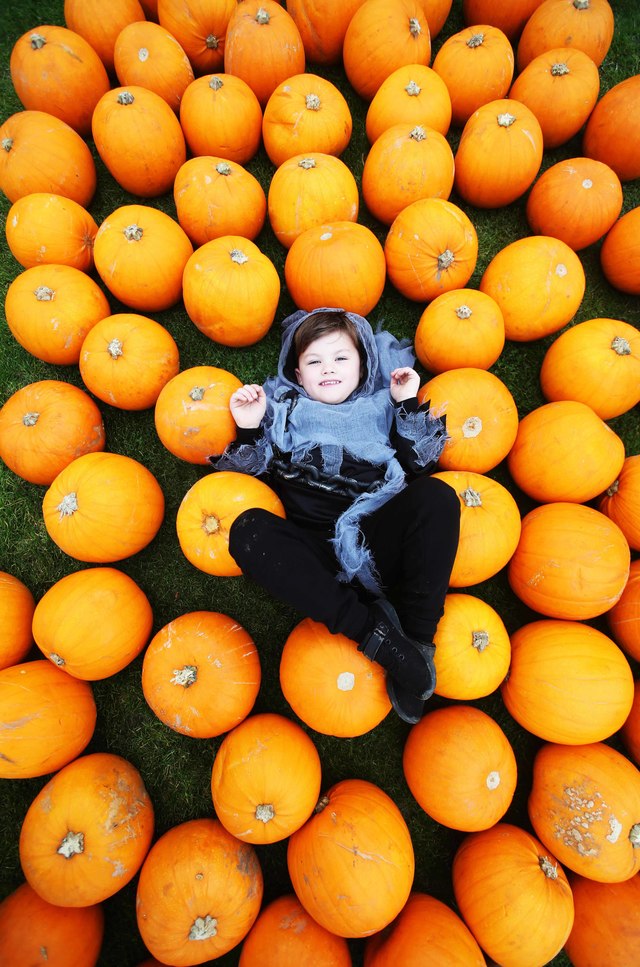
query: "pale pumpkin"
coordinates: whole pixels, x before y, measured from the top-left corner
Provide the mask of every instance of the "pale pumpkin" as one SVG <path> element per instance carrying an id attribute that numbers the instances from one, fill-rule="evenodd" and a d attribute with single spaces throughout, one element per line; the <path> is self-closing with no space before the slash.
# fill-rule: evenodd
<path id="1" fill-rule="evenodd" d="M 206 465 L 210 456 L 219 456 L 230 442 L 236 438 L 236 426 L 229 408 L 230 396 L 243 385 L 237 377 L 225 370 L 210 366 L 198 366 L 186 369 L 172 377 L 159 393 L 155 406 L 154 417 L 156 430 L 163 445 L 175 456 L 190 463 Z"/>

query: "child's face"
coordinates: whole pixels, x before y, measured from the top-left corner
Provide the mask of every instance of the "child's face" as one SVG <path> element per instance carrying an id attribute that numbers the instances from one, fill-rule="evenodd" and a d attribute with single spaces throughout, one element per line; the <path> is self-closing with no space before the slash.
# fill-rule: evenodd
<path id="1" fill-rule="evenodd" d="M 358 350 L 352 338 L 346 332 L 336 331 L 322 336 L 311 342 L 298 359 L 298 366 L 295 371 L 298 381 L 311 399 L 324 403 L 337 404 L 342 402 L 358 387 L 361 377 L 361 362 Z"/>

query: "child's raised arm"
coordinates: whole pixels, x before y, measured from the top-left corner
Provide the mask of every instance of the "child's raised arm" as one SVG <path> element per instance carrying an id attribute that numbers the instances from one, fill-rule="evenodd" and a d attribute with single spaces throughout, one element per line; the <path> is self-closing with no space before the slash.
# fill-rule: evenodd
<path id="1" fill-rule="evenodd" d="M 232 394 L 229 403 L 231 414 L 237 426 L 244 429 L 258 428 L 266 412 L 266 395 L 262 386 L 257 384 L 246 384 Z"/>
<path id="2" fill-rule="evenodd" d="M 416 397 L 420 386 L 420 378 L 417 372 L 413 369 L 409 367 L 402 367 L 394 369 L 391 373 L 390 393 L 393 400 L 398 403 L 411 398 Z"/>

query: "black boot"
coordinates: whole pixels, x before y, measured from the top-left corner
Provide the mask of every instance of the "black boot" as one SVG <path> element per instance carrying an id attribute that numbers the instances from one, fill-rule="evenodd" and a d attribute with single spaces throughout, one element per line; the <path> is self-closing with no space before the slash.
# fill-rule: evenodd
<path id="1" fill-rule="evenodd" d="M 386 599 L 380 598 L 371 605 L 374 625 L 358 648 L 367 658 L 380 664 L 394 681 L 398 700 L 403 692 L 423 701 L 431 696 L 435 688 L 435 668 L 433 660 L 434 647 L 411 640 L 403 631 L 396 613 L 391 605 Z"/>

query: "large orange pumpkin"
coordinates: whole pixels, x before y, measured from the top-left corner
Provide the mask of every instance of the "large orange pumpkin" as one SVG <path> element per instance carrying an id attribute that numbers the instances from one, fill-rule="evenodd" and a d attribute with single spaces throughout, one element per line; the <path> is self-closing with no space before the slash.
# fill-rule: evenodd
<path id="1" fill-rule="evenodd" d="M 34 597 L 28 586 L 16 576 L 4 571 L 0 571 L 0 669 L 4 669 L 20 662 L 26 657 L 33 643 L 31 627 L 35 603 Z"/>
<path id="2" fill-rule="evenodd" d="M 382 929 L 398 915 L 409 897 L 415 869 L 414 851 L 407 825 L 398 807 L 384 791 L 373 783 L 360 779 L 345 779 L 332 786 L 321 799 L 314 814 L 288 841 L 287 862 L 292 885 L 302 905 L 313 918 L 331 932 L 344 937 L 366 937 Z"/>
<path id="3" fill-rule="evenodd" d="M 262 122 L 262 109 L 254 92 L 243 79 L 232 74 L 208 74 L 194 80 L 185 90 L 180 107 L 180 121 L 188 147 L 194 156 L 209 155 L 222 158 L 244 165 L 255 155 L 261 142 Z"/>
<path id="4" fill-rule="evenodd" d="M 272 163 L 278 166 L 293 156 L 311 151 L 340 156 L 348 145 L 352 131 L 352 117 L 347 101 L 335 84 L 327 79 L 311 73 L 302 73 L 288 77 L 278 85 L 270 96 L 264 109 L 262 133 L 264 147 Z"/>
<path id="5" fill-rule="evenodd" d="M 346 940 L 331 933 L 315 921 L 304 909 L 294 894 L 286 894 L 272 901 L 263 908 L 243 943 L 237 967 L 281 967 L 285 964 L 304 964 L 307 959 L 317 967 L 352 967 L 352 960 Z"/>
<path id="6" fill-rule="evenodd" d="M 114 66 L 114 49 L 116 40 L 122 29 L 132 22 L 145 20 L 145 12 L 139 0 L 119 0 L 105 8 L 102 0 L 64 0 L 64 17 L 67 27 L 84 37 L 96 51 L 108 72 L 113 74 Z"/>
<path id="7" fill-rule="evenodd" d="M 383 132 L 395 124 L 404 123 L 429 127 L 446 136 L 451 122 L 451 99 L 446 84 L 433 69 L 423 64 L 409 64 L 397 68 L 383 81 L 370 102 L 365 119 L 366 135 L 372 145 Z"/>
<path id="8" fill-rule="evenodd" d="M 27 881 L 44 900 L 62 907 L 82 907 L 101 902 L 123 888 L 136 875 L 151 844 L 154 825 L 154 810 L 140 774 L 132 763 L 113 753 L 98 752 L 75 759 L 54 775 L 35 797 L 25 815 L 20 834 L 19 846 L 20 860 Z"/>
<path id="9" fill-rule="evenodd" d="M 640 877 L 636 876 L 621 883 L 599 883 L 586 877 L 573 874 L 570 878 L 575 910 L 574 925 L 565 945 L 565 951 L 574 967 L 634 967 L 640 958 Z"/>
<path id="10" fill-rule="evenodd" d="M 613 37 L 614 15 L 608 0 L 544 0 L 531 14 L 524 26 L 517 48 L 517 63 L 519 70 L 525 69 L 532 59 L 545 51 L 562 45 L 576 47 L 589 55 L 598 68 L 607 54 Z"/>
<path id="11" fill-rule="evenodd" d="M 238 378 L 225 370 L 210 366 L 198 366 L 184 370 L 172 378 L 161 390 L 155 405 L 155 427 L 161 442 L 174 455 L 187 462 L 207 465 L 209 456 L 221 454 L 227 445 L 236 438 L 236 426 L 229 408 L 230 397 L 242 384 Z"/>
<path id="12" fill-rule="evenodd" d="M 263 228 L 267 207 L 265 192 L 257 178 L 240 165 L 225 158 L 208 155 L 191 158 L 178 170 L 174 183 L 173 193 L 178 221 L 194 245 L 201 246 L 212 239 L 225 235 L 236 235 L 253 240 Z"/>
<path id="13" fill-rule="evenodd" d="M 263 896 L 263 876 L 254 847 L 235 839 L 217 820 L 205 818 L 187 821 L 171 828 L 153 845 L 141 869 L 136 898 L 136 911 L 138 927 L 146 947 L 161 962 L 186 967 L 220 957 L 241 942 L 257 918 Z"/>
<path id="14" fill-rule="evenodd" d="M 415 352 L 422 365 L 432 373 L 438 374 L 447 370 L 466 367 L 488 369 L 496 362 L 504 347 L 505 339 L 504 321 L 501 310 L 493 298 L 474 288 L 457 288 L 436 297 L 423 311 L 419 319 L 414 338 Z"/>
<path id="15" fill-rule="evenodd" d="M 93 243 L 98 227 L 92 215 L 78 203 L 61 195 L 36 192 L 21 197 L 15 201 L 8 213 L 5 228 L 7 243 L 15 259 L 26 268 L 45 263 L 69 265 L 84 271 L 90 271 L 93 266 Z"/>
<path id="16" fill-rule="evenodd" d="M 616 478 L 601 497 L 598 503 L 598 509 L 617 524 L 625 536 L 631 548 L 636 551 L 640 550 L 640 512 L 638 508 L 640 499 L 640 455 L 632 455 L 625 459 Z"/>
<path id="17" fill-rule="evenodd" d="M 470 594 L 448 593 L 445 598 L 444 612 L 439 621 L 435 636 L 436 694 L 446 698 L 461 700 L 473 700 L 489 695 L 499 687 L 509 669 L 511 649 L 509 635 L 502 619 L 496 610 L 482 599 Z"/>
<path id="18" fill-rule="evenodd" d="M 628 580 L 619 599 L 605 615 L 608 626 L 614 638 L 624 651 L 637 661 L 640 661 L 640 558 L 631 562 Z"/>
<path id="19" fill-rule="evenodd" d="M 215 4 L 207 0 L 161 0 L 157 0 L 157 12 L 160 25 L 176 38 L 184 50 L 196 74 L 201 75 L 222 69 L 224 58 L 225 42 L 228 24 L 235 9 L 234 0 L 216 0 Z"/>
<path id="20" fill-rule="evenodd" d="M 186 52 L 173 34 L 157 23 L 149 21 L 136 21 L 125 26 L 116 39 L 114 50 L 114 66 L 119 84 L 125 87 L 134 85 L 146 88 L 161 96 L 174 111 L 178 112 L 185 89 L 194 79 L 194 72 Z"/>
<path id="21" fill-rule="evenodd" d="M 601 267 L 608 282 L 618 290 L 634 295 L 640 294 L 640 206 L 628 211 L 616 221 L 605 237 L 600 252 Z"/>

